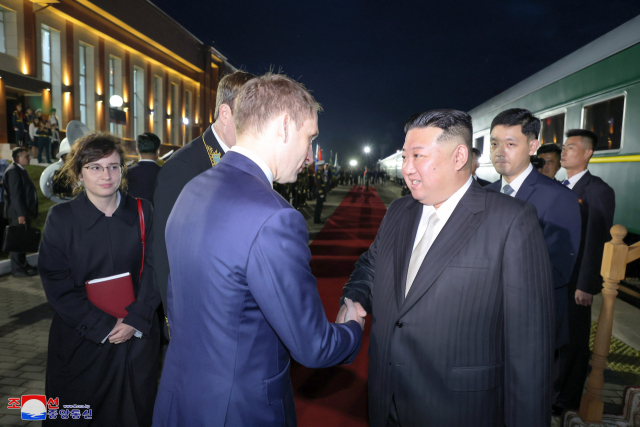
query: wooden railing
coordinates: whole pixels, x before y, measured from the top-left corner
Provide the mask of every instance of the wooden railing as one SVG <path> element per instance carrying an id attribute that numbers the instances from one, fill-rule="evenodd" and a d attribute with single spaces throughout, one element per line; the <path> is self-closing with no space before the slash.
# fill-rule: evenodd
<path id="1" fill-rule="evenodd" d="M 598 321 L 591 364 L 592 370 L 588 379 L 586 392 L 582 397 L 580 408 L 578 414 L 584 422 L 601 422 L 604 405 L 601 397 L 604 384 L 604 372 L 606 368 L 609 352 L 612 332 L 614 304 L 619 288 L 619 282 L 625 278 L 627 264 L 640 258 L 640 242 L 628 247 L 623 241 L 628 232 L 623 225 L 614 225 L 611 229 L 612 241 L 605 243 L 601 272 L 604 280 L 602 293 L 603 299 Z"/>

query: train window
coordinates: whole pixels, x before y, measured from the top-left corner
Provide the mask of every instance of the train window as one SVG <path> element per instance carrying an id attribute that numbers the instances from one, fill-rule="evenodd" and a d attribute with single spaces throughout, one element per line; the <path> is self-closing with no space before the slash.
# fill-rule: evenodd
<path id="1" fill-rule="evenodd" d="M 555 143 L 561 143 L 563 140 L 565 117 L 565 113 L 558 114 L 548 117 L 541 120 L 540 144 Z"/>
<path id="2" fill-rule="evenodd" d="M 475 138 L 474 144 L 474 148 L 475 148 L 479 150 L 482 155 L 483 151 L 484 141 L 484 136 L 480 136 L 482 137 Z"/>
<path id="3" fill-rule="evenodd" d="M 623 117 L 625 97 L 621 96 L 584 107 L 584 120 L 583 127 L 596 133 L 598 140 L 598 145 L 594 147 L 594 151 L 619 149 L 621 146 Z"/>

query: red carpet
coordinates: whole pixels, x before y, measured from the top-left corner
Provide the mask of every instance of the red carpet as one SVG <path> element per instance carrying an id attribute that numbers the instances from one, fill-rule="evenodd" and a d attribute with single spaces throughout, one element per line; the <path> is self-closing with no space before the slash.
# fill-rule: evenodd
<path id="1" fill-rule="evenodd" d="M 342 288 L 347 281 L 359 256 L 366 251 L 374 239 L 386 211 L 384 204 L 373 187 L 367 192 L 360 186 L 355 186 L 347 195 L 310 246 L 312 257 L 311 264 L 312 272 L 318 278 L 317 286 L 329 321 L 334 322 L 337 315 L 339 300 L 342 294 Z M 325 426 L 368 426 L 367 405 L 367 381 L 370 316 L 367 316 L 362 347 L 353 364 L 325 369 L 313 370 L 294 363 L 291 373 L 296 405 L 298 425 L 302 427 Z"/>

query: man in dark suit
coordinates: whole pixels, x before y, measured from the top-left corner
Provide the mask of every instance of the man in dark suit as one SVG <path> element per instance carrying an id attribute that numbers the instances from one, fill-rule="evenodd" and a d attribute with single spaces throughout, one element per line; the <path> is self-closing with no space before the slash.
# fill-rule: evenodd
<path id="1" fill-rule="evenodd" d="M 153 133 L 147 132 L 138 136 L 136 142 L 137 146 L 136 148 L 139 158 L 138 163 L 129 168 L 127 172 L 128 189 L 127 192 L 134 197 L 145 199 L 153 203 L 153 197 L 156 186 L 156 180 L 161 167 L 157 164 L 159 148 L 161 144 L 160 139 Z"/>
<path id="2" fill-rule="evenodd" d="M 554 290 L 556 327 L 555 348 L 557 350 L 568 342 L 567 286 L 577 257 L 580 240 L 580 215 L 578 198 L 560 184 L 538 172 L 529 160 L 539 147 L 538 137 L 541 126 L 540 121 L 530 111 L 523 109 L 509 109 L 498 114 L 493 120 L 491 125 L 490 146 L 492 163 L 502 178 L 486 188 L 503 193 L 535 205 L 553 270 L 553 286 Z"/>
<path id="3" fill-rule="evenodd" d="M 317 170 L 315 173 L 315 188 L 316 204 L 314 212 L 314 224 L 322 224 L 325 222 L 321 220 L 321 216 L 323 205 L 326 200 L 326 196 L 327 192 L 326 183 L 324 172 L 325 161 L 321 160 L 321 161 L 316 162 Z"/>
<path id="4" fill-rule="evenodd" d="M 192 179 L 201 173 L 216 165 L 227 151 L 235 145 L 235 127 L 233 115 L 233 110 L 236 96 L 242 86 L 255 76 L 247 72 L 237 71 L 222 78 L 218 86 L 214 119 L 214 123 L 206 129 L 204 133 L 180 149 L 167 161 L 158 174 L 154 198 L 154 238 L 153 243 L 155 276 L 163 303 L 165 318 L 167 311 L 167 282 L 169 274 L 169 264 L 165 239 L 165 230 L 167 221 L 175 202 L 186 184 Z"/>
<path id="5" fill-rule="evenodd" d="M 369 419 L 372 427 L 409 426 L 550 426 L 550 373 L 553 354 L 553 291 L 551 266 L 534 206 L 483 188 L 471 176 L 472 126 L 469 114 L 454 110 L 435 110 L 413 116 L 405 126 L 406 136 L 403 152 L 403 176 L 412 194 L 396 200 L 390 205 L 373 244 L 359 259 L 342 296 L 354 300 L 357 308 L 373 314 L 369 352 Z M 344 305 L 339 311 L 338 322 L 346 311 Z"/>
<path id="6" fill-rule="evenodd" d="M 12 150 L 13 163 L 7 169 L 4 175 L 4 190 L 5 209 L 4 216 L 10 221 L 11 225 L 21 225 L 30 226 L 30 220 L 38 216 L 38 202 L 36 189 L 27 172 L 24 167 L 29 164 L 30 158 L 27 148 L 21 147 L 17 147 Z M 32 276 L 37 274 L 37 269 L 31 266 L 26 262 L 26 253 L 11 252 L 11 263 L 12 275 L 15 277 L 23 277 Z"/>
<path id="7" fill-rule="evenodd" d="M 555 176 L 561 167 L 560 163 L 561 153 L 561 148 L 556 144 L 552 143 L 548 143 L 539 147 L 537 152 L 537 156 L 542 159 L 543 159 L 545 163 L 540 172 L 544 175 L 550 178 L 555 180 Z"/>
<path id="8" fill-rule="evenodd" d="M 569 302 L 569 319 L 570 339 L 567 351 L 561 355 L 561 380 L 562 388 L 556 402 L 555 410 L 559 412 L 564 409 L 575 409 L 579 407 L 589 365 L 589 344 L 592 296 L 601 292 L 603 280 L 600 273 L 605 242 L 611 240 L 610 230 L 613 224 L 615 205 L 615 191 L 600 178 L 591 174 L 587 168 L 597 142 L 597 136 L 591 131 L 580 129 L 574 129 L 566 132 L 567 139 L 562 150 L 561 163 L 567 172 L 567 178 L 563 183 L 579 197 L 582 222 L 582 235 L 577 260 L 568 286 Z"/>
<path id="9" fill-rule="evenodd" d="M 472 167 L 471 173 L 473 178 L 483 187 L 484 187 L 490 184 L 490 182 L 481 178 L 477 177 L 476 172 L 479 166 L 479 158 L 481 157 L 481 153 L 480 150 L 474 147 L 473 149 L 472 147 L 472 164 L 471 169 Z"/>
<path id="10" fill-rule="evenodd" d="M 168 296 L 169 320 L 173 327 L 154 411 L 153 425 L 157 427 L 207 426 L 296 426 L 296 418 L 292 387 L 289 374 L 291 358 L 308 367 L 326 367 L 351 361 L 360 348 L 364 323 L 351 302 L 346 324 L 336 325 L 328 322 L 318 293 L 316 280 L 311 273 L 307 226 L 301 213 L 296 210 L 272 188 L 273 182 L 284 184 L 295 182 L 298 174 L 312 159 L 311 143 L 318 133 L 317 118 L 318 104 L 300 84 L 280 75 L 267 74 L 247 83 L 241 90 L 234 110 L 238 140 L 217 166 L 201 174 L 186 185 L 178 199 L 167 223 L 166 234 L 171 269 Z"/>

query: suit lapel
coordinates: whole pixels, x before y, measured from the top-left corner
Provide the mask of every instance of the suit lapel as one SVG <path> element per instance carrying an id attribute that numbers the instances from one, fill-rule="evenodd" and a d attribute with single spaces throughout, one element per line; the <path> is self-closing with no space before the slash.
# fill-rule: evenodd
<path id="1" fill-rule="evenodd" d="M 423 211 L 422 206 L 419 202 L 415 201 L 407 207 L 408 215 L 406 219 L 401 222 L 399 232 L 396 234 L 394 244 L 394 270 L 395 294 L 398 311 L 404 302 L 405 285 L 410 259 L 417 231 Z"/>
<path id="2" fill-rule="evenodd" d="M 477 182 L 473 182 L 471 186 L 462 198 L 429 250 L 418 272 L 408 295 L 400 309 L 399 318 L 403 316 L 431 287 L 452 259 L 460 250 L 482 222 L 475 214 L 485 209 L 486 192 Z M 406 269 L 404 275 L 406 276 Z"/>
<path id="3" fill-rule="evenodd" d="M 535 185 L 538 179 L 539 172 L 534 168 L 529 174 L 522 184 L 515 196 L 517 198 L 524 201 L 528 201 L 531 196 L 536 190 L 536 186 Z"/>

